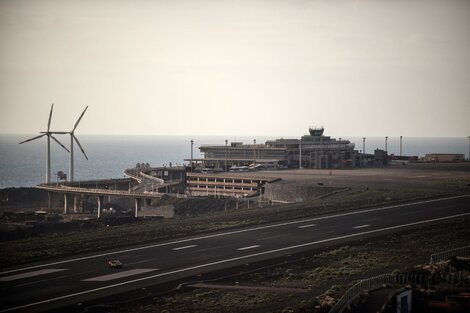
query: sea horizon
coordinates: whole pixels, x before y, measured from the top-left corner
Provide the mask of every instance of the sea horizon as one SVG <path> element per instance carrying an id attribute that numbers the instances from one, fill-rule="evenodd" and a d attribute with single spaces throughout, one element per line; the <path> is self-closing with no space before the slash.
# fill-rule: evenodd
<path id="1" fill-rule="evenodd" d="M 225 140 L 241 142 L 248 144 L 252 143 L 254 138 L 259 145 L 267 140 L 282 138 L 300 138 L 293 136 L 229 136 L 153 135 L 78 135 L 77 136 L 89 159 L 88 162 L 76 144 L 74 149 L 75 171 L 75 180 L 86 180 L 116 178 L 124 177 L 123 170 L 133 167 L 138 163 L 148 163 L 152 166 L 175 165 L 181 165 L 185 163 L 184 159 L 189 159 L 191 154 L 191 139 L 194 143 L 193 150 L 194 158 L 202 157 L 198 147 L 204 145 L 225 145 Z M 17 187 L 30 187 L 45 181 L 46 139 L 42 138 L 21 145 L 17 144 L 39 134 L 0 134 L 0 188 Z M 423 157 L 427 153 L 455 153 L 464 154 L 468 159 L 468 137 L 403 137 L 403 155 Z M 58 170 L 68 174 L 69 154 L 55 142 L 51 140 L 51 179 L 55 182 Z M 365 136 L 366 153 L 372 153 L 376 149 L 385 149 L 385 137 Z M 388 150 L 390 154 L 399 155 L 399 137 L 388 136 Z M 348 140 L 355 144 L 355 150 L 362 150 L 362 137 L 330 135 L 332 138 Z M 69 148 L 69 138 L 65 136 L 57 136 L 60 142 Z"/>

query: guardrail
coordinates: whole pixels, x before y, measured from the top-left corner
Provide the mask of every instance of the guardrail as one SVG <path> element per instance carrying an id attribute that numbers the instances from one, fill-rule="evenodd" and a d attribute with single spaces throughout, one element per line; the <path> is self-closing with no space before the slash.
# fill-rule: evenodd
<path id="1" fill-rule="evenodd" d="M 439 262 L 443 260 L 447 260 L 452 257 L 457 256 L 469 256 L 470 254 L 470 246 L 466 246 L 464 247 L 458 248 L 444 251 L 433 254 L 430 257 L 430 264 L 434 264 Z"/>

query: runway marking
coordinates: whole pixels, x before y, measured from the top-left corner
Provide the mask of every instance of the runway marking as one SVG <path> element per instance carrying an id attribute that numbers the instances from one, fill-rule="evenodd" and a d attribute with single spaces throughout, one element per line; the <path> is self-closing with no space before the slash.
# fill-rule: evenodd
<path id="1" fill-rule="evenodd" d="M 251 245 L 253 246 L 249 246 L 236 249 L 240 251 L 246 250 L 253 249 L 261 246 L 259 245 Z"/>
<path id="2" fill-rule="evenodd" d="M 156 244 L 134 248 L 125 249 L 117 251 L 109 252 L 77 258 L 38 265 L 6 271 L 1 274 L 4 274 L 25 270 L 50 266 L 78 261 L 123 253 L 131 252 L 159 247 L 204 239 L 218 237 L 226 236 L 228 235 L 265 229 L 289 225 L 315 221 L 333 218 L 378 211 L 388 210 L 396 208 L 429 203 L 456 199 L 470 197 L 470 194 L 464 195 L 454 196 L 437 199 L 426 200 L 414 202 L 381 207 L 348 212 L 312 218 L 308 219 L 298 220 L 282 223 L 257 227 L 207 235 L 191 238 Z"/>
<path id="3" fill-rule="evenodd" d="M 306 225 L 303 225 L 298 227 L 299 229 L 303 228 L 312 227 L 316 226 L 316 224 L 310 224 Z"/>
<path id="4" fill-rule="evenodd" d="M 223 260 L 213 262 L 194 266 L 161 273 L 132 280 L 88 290 L 36 302 L 2 310 L 1 309 L 0 313 L 7 312 L 34 306 L 86 294 L 92 293 L 98 291 L 109 289 L 142 281 L 156 278 L 192 270 L 235 261 L 275 253 L 313 245 L 332 241 L 355 237 L 363 235 L 386 231 L 417 225 L 454 218 L 466 216 L 470 215 L 470 213 L 464 213 L 443 217 L 399 225 L 356 233 L 312 242 L 271 250 Z"/>
<path id="5" fill-rule="evenodd" d="M 154 268 L 150 269 L 136 269 L 118 272 L 116 273 L 105 275 L 87 279 L 81 280 L 84 281 L 98 281 L 102 282 L 104 281 L 108 281 L 121 278 L 130 276 L 158 270 L 157 268 Z"/>
<path id="6" fill-rule="evenodd" d="M 5 282 L 22 279 L 36 276 L 43 275 L 56 272 L 68 270 L 69 269 L 42 269 L 44 270 L 40 270 L 19 274 L 2 277 L 0 277 L 0 281 L 4 281 Z"/>
<path id="7" fill-rule="evenodd" d="M 361 225 L 353 227 L 355 229 L 357 229 L 369 227 L 372 225 L 366 224 L 365 225 Z"/>
<path id="8" fill-rule="evenodd" d="M 197 245 L 187 245 L 189 246 L 178 247 L 171 249 L 174 250 L 180 250 L 187 249 L 199 246 Z"/>

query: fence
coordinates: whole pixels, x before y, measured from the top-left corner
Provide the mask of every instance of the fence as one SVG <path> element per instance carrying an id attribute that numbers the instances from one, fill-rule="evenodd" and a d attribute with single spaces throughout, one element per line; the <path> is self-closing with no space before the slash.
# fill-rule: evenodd
<path id="1" fill-rule="evenodd" d="M 358 296 L 366 290 L 370 291 L 376 289 L 380 288 L 384 285 L 391 285 L 398 284 L 402 285 L 409 284 L 416 284 L 418 283 L 423 284 L 428 282 L 428 277 L 424 275 L 404 274 L 382 274 L 377 276 L 362 280 L 357 283 L 345 292 L 345 293 L 339 300 L 331 309 L 328 313 L 338 313 L 342 311 L 344 307 L 354 300 Z"/>
<path id="2" fill-rule="evenodd" d="M 405 274 L 383 274 L 374 277 L 362 280 L 357 283 L 345 292 L 345 293 L 331 309 L 328 313 L 339 313 L 343 310 L 345 306 L 352 302 L 356 298 L 365 290 L 369 291 L 380 288 L 384 285 L 389 285 L 398 284 L 402 285 L 409 284 L 419 284 L 423 285 L 427 283 L 429 288 L 431 277 L 423 275 Z M 456 249 L 448 250 L 433 254 L 430 257 L 430 264 L 436 263 L 442 260 L 446 260 L 454 256 L 466 256 L 470 255 L 470 245 Z"/>
<path id="3" fill-rule="evenodd" d="M 469 256 L 470 254 L 470 246 L 466 246 L 464 247 L 458 248 L 456 249 L 448 250 L 433 254 L 430 257 L 430 264 L 434 264 L 444 260 L 448 260 L 452 257 L 459 256 Z"/>

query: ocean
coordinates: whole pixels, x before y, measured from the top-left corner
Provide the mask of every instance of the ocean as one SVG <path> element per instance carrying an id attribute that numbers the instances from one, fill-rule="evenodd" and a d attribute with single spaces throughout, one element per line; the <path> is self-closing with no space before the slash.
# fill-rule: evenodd
<path id="1" fill-rule="evenodd" d="M 148 163 L 153 166 L 169 165 L 170 161 L 174 165 L 183 164 L 185 159 L 190 159 L 191 147 L 190 140 L 194 139 L 194 158 L 200 157 L 198 146 L 210 144 L 225 145 L 225 139 L 247 143 L 252 143 L 255 137 L 258 144 L 270 139 L 275 139 L 280 137 L 206 136 L 127 136 L 77 135 L 89 159 L 87 162 L 76 144 L 74 146 L 75 180 L 88 180 L 124 177 L 123 170 L 134 166 L 138 163 Z M 15 187 L 30 187 L 45 181 L 46 147 L 46 137 L 20 145 L 18 143 L 39 134 L 31 135 L 0 135 L 0 188 Z M 467 137 L 449 138 L 411 138 L 403 137 L 403 155 L 410 155 L 423 156 L 428 153 L 459 153 L 464 154 L 468 157 L 469 142 Z M 68 174 L 69 157 L 67 152 L 51 139 L 51 180 L 55 182 L 58 170 Z M 374 148 L 385 149 L 385 137 L 367 137 L 365 144 L 367 153 L 373 153 Z M 388 137 L 388 152 L 399 155 L 399 137 Z M 356 144 L 356 150 L 362 150 L 362 137 L 334 136 L 347 139 Z M 56 136 L 65 146 L 69 148 L 69 136 Z M 293 136 L 284 138 L 296 138 Z"/>

